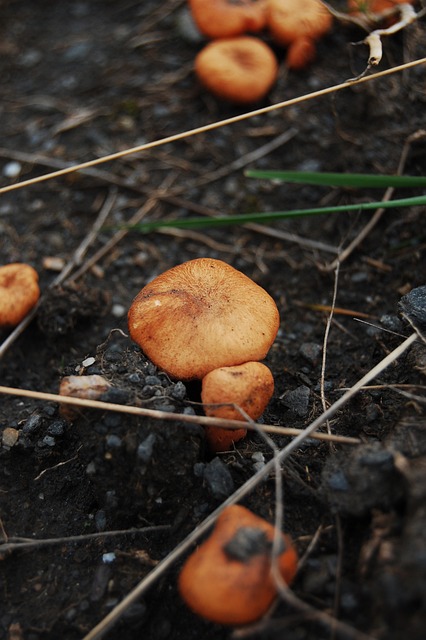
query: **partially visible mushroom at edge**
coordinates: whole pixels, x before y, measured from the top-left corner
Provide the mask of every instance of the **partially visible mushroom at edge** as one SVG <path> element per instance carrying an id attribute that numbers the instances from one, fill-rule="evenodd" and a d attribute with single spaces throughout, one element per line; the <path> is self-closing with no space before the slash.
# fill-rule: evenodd
<path id="1" fill-rule="evenodd" d="M 0 267 L 0 327 L 13 327 L 19 324 L 28 314 L 38 302 L 40 295 L 40 291 L 38 283 L 38 275 L 34 268 L 27 264 L 23 263 L 11 263 Z"/>

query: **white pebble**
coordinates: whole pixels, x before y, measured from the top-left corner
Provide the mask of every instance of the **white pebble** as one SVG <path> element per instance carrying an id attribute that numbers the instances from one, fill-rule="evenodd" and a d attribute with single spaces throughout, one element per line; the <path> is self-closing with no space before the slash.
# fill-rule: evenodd
<path id="1" fill-rule="evenodd" d="M 85 368 L 89 367 L 95 363 L 95 358 L 93 357 L 88 357 L 82 362 L 82 366 Z"/>
<path id="2" fill-rule="evenodd" d="M 4 166 L 3 171 L 3 175 L 8 178 L 13 179 L 19 177 L 20 174 L 22 169 L 22 165 L 18 162 L 15 161 L 11 161 Z"/>
<path id="3" fill-rule="evenodd" d="M 114 304 L 112 307 L 111 311 L 113 316 L 119 318 L 119 317 L 123 317 L 126 313 L 126 309 L 123 305 L 119 304 Z"/>

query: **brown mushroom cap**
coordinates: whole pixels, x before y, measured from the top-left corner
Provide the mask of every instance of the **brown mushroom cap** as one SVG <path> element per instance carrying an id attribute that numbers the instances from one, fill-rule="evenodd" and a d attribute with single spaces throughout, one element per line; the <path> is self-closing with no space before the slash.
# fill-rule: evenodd
<path id="1" fill-rule="evenodd" d="M 289 44 L 285 62 L 288 69 L 300 70 L 307 66 L 315 59 L 316 53 L 316 46 L 315 41 L 307 37 L 302 37 Z"/>
<path id="2" fill-rule="evenodd" d="M 267 292 L 249 278 L 226 263 L 216 259 L 200 258 L 179 265 L 160 275 L 143 288 L 132 303 L 128 316 L 129 330 L 132 339 L 137 342 L 151 361 L 172 377 L 183 380 L 202 379 L 208 372 L 223 366 L 230 366 L 264 358 L 273 342 L 279 327 L 279 314 L 275 302 Z"/>
<path id="3" fill-rule="evenodd" d="M 268 0 L 267 7 L 267 21 L 270 32 L 276 42 L 282 45 L 288 45 L 302 37 L 307 37 L 313 40 L 317 40 L 331 29 L 332 21 L 332 16 L 322 3 L 318 0 Z"/>
<path id="4" fill-rule="evenodd" d="M 0 327 L 12 327 L 18 325 L 29 312 L 36 304 L 40 296 L 40 291 L 38 283 L 38 273 L 30 266 L 23 263 L 12 263 L 7 265 L 0 267 Z"/>
<path id="5" fill-rule="evenodd" d="M 257 420 L 265 409 L 274 392 L 274 380 L 271 372 L 268 367 L 259 362 L 248 362 L 241 365 L 230 367 L 221 367 L 210 372 L 202 379 L 202 386 L 201 397 L 206 415 L 220 418 L 236 420 L 245 420 L 244 415 L 235 407 L 229 405 L 232 403 L 238 406 L 253 420 Z M 245 437 L 246 429 L 234 430 L 207 426 L 205 430 L 207 440 L 211 449 L 217 452 L 227 450 L 233 443 Z"/>
<path id="6" fill-rule="evenodd" d="M 249 36 L 241 36 L 233 38 L 225 38 L 211 42 L 198 53 L 195 60 L 195 71 L 201 83 L 217 97 L 234 103 L 245 104 L 257 101 L 264 97 L 276 81 L 278 70 L 278 65 L 275 55 L 268 45 L 258 38 Z"/>
<path id="7" fill-rule="evenodd" d="M 200 31 L 209 38 L 221 38 L 237 36 L 247 32 L 257 32 L 264 28 L 266 21 L 266 0 L 232 0 L 189 0 L 189 5 L 194 19 Z"/>
<path id="8" fill-rule="evenodd" d="M 195 613 L 220 624 L 238 625 L 253 622 L 266 613 L 276 596 L 277 591 L 271 572 L 271 550 L 275 532 L 274 526 L 240 505 L 233 505 L 225 509 L 219 517 L 211 535 L 187 560 L 179 576 L 179 591 L 184 601 Z M 281 552 L 277 559 L 279 571 L 287 584 L 291 582 L 297 570 L 297 554 L 288 536 L 281 534 L 282 546 Z"/>

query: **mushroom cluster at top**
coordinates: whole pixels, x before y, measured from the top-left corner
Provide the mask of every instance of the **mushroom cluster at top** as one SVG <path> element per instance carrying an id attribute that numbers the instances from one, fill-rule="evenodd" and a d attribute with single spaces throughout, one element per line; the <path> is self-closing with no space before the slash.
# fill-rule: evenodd
<path id="1" fill-rule="evenodd" d="M 272 297 L 261 287 L 245 275 L 221 260 L 202 258 L 189 261 L 172 268 L 155 278 L 142 289 L 133 301 L 128 314 L 128 323 L 130 335 L 153 363 L 172 378 L 188 381 L 197 379 L 203 381 L 205 404 L 241 403 L 245 412 L 252 418 L 257 419 L 266 406 L 273 392 L 272 376 L 266 366 L 259 363 L 267 354 L 276 336 L 280 322 L 278 309 Z M 243 394 L 241 380 L 245 380 L 245 389 L 263 399 L 255 401 Z M 228 367 L 234 368 L 247 363 L 256 363 L 240 370 L 225 372 Z M 209 407 L 208 414 L 221 416 L 213 407 Z M 244 420 L 244 415 L 232 413 L 233 418 Z M 211 372 L 221 370 L 220 374 L 212 377 Z M 233 393 L 230 389 L 234 386 L 238 390 Z"/>
<path id="2" fill-rule="evenodd" d="M 197 55 L 195 63 L 195 71 L 202 85 L 218 97 L 236 103 L 248 103 L 258 101 L 265 96 L 275 83 L 278 75 L 278 62 L 274 52 L 257 34 L 265 31 L 277 45 L 286 47 L 287 51 L 285 66 L 292 69 L 301 69 L 313 61 L 316 54 L 316 42 L 331 29 L 332 17 L 320 0 L 188 0 L 189 7 L 195 23 L 202 34 L 212 40 Z"/>

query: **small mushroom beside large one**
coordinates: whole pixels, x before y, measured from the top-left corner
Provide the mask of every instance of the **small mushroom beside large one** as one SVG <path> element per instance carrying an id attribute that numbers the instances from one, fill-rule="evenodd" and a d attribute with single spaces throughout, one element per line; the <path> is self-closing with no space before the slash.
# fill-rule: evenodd
<path id="1" fill-rule="evenodd" d="M 225 419 L 245 421 L 247 416 L 253 420 L 257 420 L 263 413 L 273 394 L 274 388 L 274 378 L 268 367 L 259 362 L 248 362 L 241 365 L 230 367 L 221 367 L 210 372 L 202 380 L 201 398 L 206 415 Z M 207 426 L 205 430 L 207 441 L 211 449 L 217 452 L 229 449 L 233 443 L 245 437 L 247 432 L 246 428 L 238 429 L 228 429 Z"/>
<path id="2" fill-rule="evenodd" d="M 0 327 L 8 328 L 18 325 L 28 314 L 38 302 L 40 295 L 40 291 L 38 283 L 38 275 L 34 268 L 27 264 L 23 263 L 11 263 L 0 267 Z"/>
<path id="3" fill-rule="evenodd" d="M 202 85 L 219 98 L 238 104 L 247 104 L 261 100 L 273 86 L 276 80 L 278 72 L 278 63 L 274 53 L 268 45 L 258 38 L 250 36 L 240 36 L 232 38 L 224 38 L 212 41 L 199 52 L 195 60 L 195 71 Z"/>
<path id="4" fill-rule="evenodd" d="M 235 36 L 250 32 L 258 32 L 264 28 L 266 21 L 266 0 L 225 0 L 189 0 L 189 6 L 195 22 L 201 32 L 206 36 L 210 38 L 223 38 Z"/>
<path id="5" fill-rule="evenodd" d="M 271 569 L 273 543 L 276 530 L 274 526 L 240 505 L 233 505 L 225 509 L 219 517 L 212 533 L 208 539 L 200 545 L 184 564 L 179 577 L 179 591 L 186 604 L 197 614 L 216 623 L 227 625 L 242 625 L 256 621 L 265 614 L 277 596 L 277 590 Z M 287 584 L 291 583 L 297 571 L 297 553 L 288 536 L 278 532 L 280 545 L 275 560 L 282 578 Z"/>

